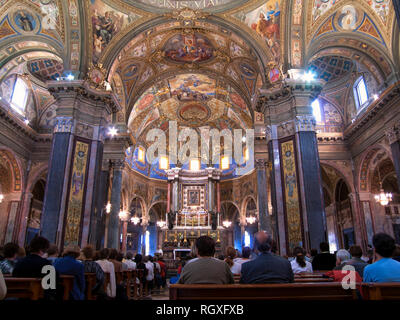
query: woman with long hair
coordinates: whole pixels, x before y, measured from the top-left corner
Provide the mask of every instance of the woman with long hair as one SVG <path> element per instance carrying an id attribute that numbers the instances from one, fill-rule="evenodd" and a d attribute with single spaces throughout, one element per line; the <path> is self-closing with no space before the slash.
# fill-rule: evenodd
<path id="1" fill-rule="evenodd" d="M 226 256 L 225 261 L 227 263 L 231 270 L 232 274 L 240 274 L 241 272 L 241 264 L 238 263 L 233 260 L 236 258 L 236 252 L 235 248 L 231 247 L 228 247 L 226 252 Z"/>
<path id="2" fill-rule="evenodd" d="M 300 247 L 296 247 L 293 251 L 294 260 L 291 261 L 291 263 L 292 269 L 294 274 L 305 273 L 312 273 L 313 271 L 312 264 L 306 260 L 305 254 L 305 250 L 304 249 Z"/>

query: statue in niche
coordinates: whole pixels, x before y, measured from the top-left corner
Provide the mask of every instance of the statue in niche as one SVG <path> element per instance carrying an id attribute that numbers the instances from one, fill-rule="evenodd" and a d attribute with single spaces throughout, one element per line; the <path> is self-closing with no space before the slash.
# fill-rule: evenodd
<path id="1" fill-rule="evenodd" d="M 168 229 L 171 230 L 173 229 L 174 224 L 176 217 L 177 212 L 170 211 L 168 214 Z"/>

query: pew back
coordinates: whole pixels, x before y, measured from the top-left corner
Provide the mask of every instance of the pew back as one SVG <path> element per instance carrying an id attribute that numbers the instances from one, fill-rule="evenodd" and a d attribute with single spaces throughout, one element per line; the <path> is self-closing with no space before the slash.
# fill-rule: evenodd
<path id="1" fill-rule="evenodd" d="M 371 300 L 400 300 L 400 283 L 362 283 L 362 290 L 364 299 Z"/>
<path id="2" fill-rule="evenodd" d="M 21 278 L 5 277 L 5 280 L 7 288 L 7 294 L 6 298 L 23 298 L 33 300 L 38 300 L 44 297 L 44 291 L 41 284 L 42 279 L 38 278 Z"/>
<path id="3" fill-rule="evenodd" d="M 187 285 L 175 284 L 170 286 L 170 300 L 261 300 L 352 300 L 357 299 L 356 290 L 343 290 L 341 283 L 295 283 L 293 284 L 256 284 L 252 285 L 244 284 L 222 285 Z"/>

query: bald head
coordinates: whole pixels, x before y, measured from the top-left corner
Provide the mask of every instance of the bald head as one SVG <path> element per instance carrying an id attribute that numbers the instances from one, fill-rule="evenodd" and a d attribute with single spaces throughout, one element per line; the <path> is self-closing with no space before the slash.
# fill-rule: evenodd
<path id="1" fill-rule="evenodd" d="M 272 239 L 270 235 L 269 235 L 264 231 L 260 231 L 255 234 L 255 238 L 254 247 L 255 251 L 261 252 L 261 253 L 270 251 L 272 246 Z"/>

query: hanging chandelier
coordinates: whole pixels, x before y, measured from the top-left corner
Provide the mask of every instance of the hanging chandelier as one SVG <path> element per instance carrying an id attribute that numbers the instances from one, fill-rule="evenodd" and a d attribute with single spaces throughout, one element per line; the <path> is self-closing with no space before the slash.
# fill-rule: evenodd
<path id="1" fill-rule="evenodd" d="M 131 218 L 131 222 L 135 225 L 136 225 L 140 222 L 140 218 L 135 216 Z"/>
<path id="2" fill-rule="evenodd" d="M 248 224 L 254 224 L 256 221 L 256 217 L 252 216 L 248 217 L 246 217 L 246 220 Z"/>
<path id="3" fill-rule="evenodd" d="M 232 224 L 232 222 L 228 220 L 223 221 L 222 223 L 225 228 L 229 228 Z"/>
<path id="4" fill-rule="evenodd" d="M 383 188 L 381 179 L 380 175 L 379 166 L 378 169 L 378 175 L 380 186 L 380 193 L 376 195 L 375 194 L 375 198 L 376 202 L 383 206 L 385 206 L 389 204 L 392 200 L 392 193 L 385 193 L 384 189 Z"/>
<path id="5" fill-rule="evenodd" d="M 165 225 L 166 227 L 166 222 L 164 221 L 157 221 L 157 226 L 160 226 L 158 227 L 163 228 Z"/>

